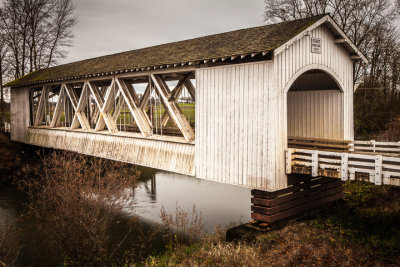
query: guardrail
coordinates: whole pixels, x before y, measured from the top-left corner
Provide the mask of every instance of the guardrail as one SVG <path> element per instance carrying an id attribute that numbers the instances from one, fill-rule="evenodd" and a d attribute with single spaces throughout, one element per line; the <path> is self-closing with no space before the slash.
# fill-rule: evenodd
<path id="1" fill-rule="evenodd" d="M 377 185 L 386 184 L 400 186 L 400 158 L 379 155 L 356 154 L 353 152 L 336 152 L 290 148 L 286 150 L 286 173 L 301 173 L 313 175 L 313 177 L 322 176 L 339 178 L 344 181 L 351 180 L 356 180 L 356 174 L 369 175 L 369 182 L 374 183 Z"/>
<path id="2" fill-rule="evenodd" d="M 354 141 L 353 141 L 351 146 L 350 151 L 360 153 L 377 154 L 389 156 L 400 156 L 400 142 L 378 142 L 374 140 L 366 141 L 360 141 L 356 140 Z"/>
<path id="3" fill-rule="evenodd" d="M 320 139 L 316 138 L 294 137 L 288 137 L 288 148 L 303 149 L 337 152 L 348 152 L 360 154 L 380 155 L 387 156 L 393 156 L 400 157 L 400 142 L 379 142 L 374 140 L 366 141 L 361 141 L 357 140 L 353 141 L 345 140 L 340 140 Z"/>

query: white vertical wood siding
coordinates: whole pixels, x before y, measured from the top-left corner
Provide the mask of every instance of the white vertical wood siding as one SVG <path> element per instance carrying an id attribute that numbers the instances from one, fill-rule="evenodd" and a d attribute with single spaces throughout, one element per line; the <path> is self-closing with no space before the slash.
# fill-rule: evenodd
<path id="1" fill-rule="evenodd" d="M 200 69 L 196 70 L 196 80 L 197 84 L 196 97 L 196 177 L 261 189 L 273 188 L 270 178 L 274 176 L 275 168 L 275 143 L 274 126 L 275 100 L 278 94 L 277 90 L 271 87 L 273 76 L 273 62 L 258 63 Z"/>
<path id="2" fill-rule="evenodd" d="M 103 134 L 92 132 L 86 132 L 55 129 L 28 128 L 27 143 L 34 145 L 51 148 L 66 150 L 88 155 L 149 167 L 188 175 L 194 175 L 194 144 L 182 142 L 172 142 L 165 140 L 159 140 L 147 138 L 139 138 L 130 136 Z"/>
<path id="3" fill-rule="evenodd" d="M 334 139 L 343 140 L 343 104 L 342 93 L 337 90 L 322 90 L 320 91 L 297 91 L 293 92 L 289 91 L 287 96 L 288 114 L 288 136 L 317 138 Z"/>
<path id="4" fill-rule="evenodd" d="M 347 50 L 341 44 L 335 44 L 335 39 L 332 33 L 322 25 L 309 33 L 309 36 L 304 36 L 274 57 L 274 73 L 275 89 L 280 92 L 276 97 L 274 105 L 276 106 L 276 114 L 274 114 L 275 122 L 272 136 L 280 136 L 275 141 L 276 156 L 275 167 L 276 171 L 275 176 L 270 178 L 275 180 L 275 189 L 285 188 L 287 185 L 287 178 L 285 172 L 285 164 L 284 151 L 287 146 L 287 136 L 288 132 L 287 125 L 288 112 L 287 105 L 287 91 L 295 78 L 304 72 L 310 69 L 320 69 L 326 71 L 332 76 L 336 77 L 337 82 L 343 91 L 343 137 L 347 140 L 354 140 L 353 125 L 353 63 Z M 311 37 L 321 38 L 321 54 L 311 53 Z"/>
<path id="5" fill-rule="evenodd" d="M 27 130 L 29 126 L 30 117 L 29 96 L 29 88 L 18 88 L 11 90 L 11 104 L 10 108 L 11 118 L 11 140 L 19 142 L 26 142 Z"/>

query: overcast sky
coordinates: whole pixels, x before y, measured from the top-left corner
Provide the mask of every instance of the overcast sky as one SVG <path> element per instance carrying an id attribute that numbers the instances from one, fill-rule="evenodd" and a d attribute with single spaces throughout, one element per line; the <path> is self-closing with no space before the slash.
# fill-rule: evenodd
<path id="1" fill-rule="evenodd" d="M 264 0 L 258 0 L 74 0 L 79 21 L 74 30 L 75 36 L 73 44 L 64 63 L 130 50 L 176 41 L 239 29 L 263 25 Z"/>

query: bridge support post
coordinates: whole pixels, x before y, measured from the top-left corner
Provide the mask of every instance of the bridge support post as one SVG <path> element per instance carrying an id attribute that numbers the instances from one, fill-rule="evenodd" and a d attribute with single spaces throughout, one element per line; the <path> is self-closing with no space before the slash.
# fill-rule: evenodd
<path id="1" fill-rule="evenodd" d="M 300 215 L 306 211 L 329 204 L 329 203 L 343 198 L 343 184 L 344 182 L 336 178 L 317 177 L 313 177 L 309 175 L 293 175 L 289 175 L 289 183 L 291 183 L 287 188 L 272 192 L 265 191 L 256 189 L 252 190 L 252 204 L 251 211 L 252 209 L 251 219 L 268 223 L 273 223 L 295 216 Z"/>

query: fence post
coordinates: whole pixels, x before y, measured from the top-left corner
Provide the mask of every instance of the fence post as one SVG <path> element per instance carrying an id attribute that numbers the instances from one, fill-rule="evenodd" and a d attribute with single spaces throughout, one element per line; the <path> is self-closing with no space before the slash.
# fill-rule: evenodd
<path id="1" fill-rule="evenodd" d="M 382 157 L 383 156 L 379 155 L 375 157 L 375 177 L 374 181 L 376 185 L 381 185 L 382 183 Z"/>
<path id="2" fill-rule="evenodd" d="M 348 179 L 348 155 L 347 153 L 343 153 L 341 156 L 341 180 L 343 181 L 347 181 Z"/>
<path id="3" fill-rule="evenodd" d="M 286 148 L 285 155 L 285 162 L 286 170 L 286 174 L 291 174 L 292 172 L 292 157 L 293 149 L 288 148 L 287 150 Z"/>
<path id="4" fill-rule="evenodd" d="M 310 153 L 312 153 L 312 175 L 313 177 L 317 177 L 318 175 L 318 151 L 314 151 Z"/>
<path id="5" fill-rule="evenodd" d="M 11 131 L 10 127 L 11 129 L 10 124 L 11 123 L 4 122 L 4 129 L 5 133 L 10 133 L 10 129 Z"/>
<path id="6" fill-rule="evenodd" d="M 369 141 L 371 142 L 373 150 L 373 153 L 375 153 L 376 149 L 376 141 L 374 140 Z"/>
<path id="7" fill-rule="evenodd" d="M 349 171 L 350 175 L 350 180 L 353 181 L 355 180 L 355 173 L 354 169 L 350 169 Z"/>
<path id="8" fill-rule="evenodd" d="M 389 181 L 390 177 L 390 174 L 387 172 L 383 172 L 383 177 L 382 184 L 390 184 L 390 179 Z"/>

